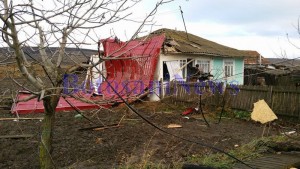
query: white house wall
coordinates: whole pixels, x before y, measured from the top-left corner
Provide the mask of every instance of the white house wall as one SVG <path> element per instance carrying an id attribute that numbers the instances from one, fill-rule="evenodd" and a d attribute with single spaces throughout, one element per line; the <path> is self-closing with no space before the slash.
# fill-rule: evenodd
<path id="1" fill-rule="evenodd" d="M 168 61 L 182 60 L 193 59 L 206 60 L 210 60 L 210 69 L 213 69 L 213 62 L 211 57 L 204 56 L 198 55 L 192 55 L 194 54 L 188 55 L 179 54 L 173 55 L 167 55 L 161 54 L 157 65 L 157 71 L 154 78 L 157 80 L 163 79 L 163 62 Z"/>
<path id="2" fill-rule="evenodd" d="M 167 61 L 184 60 L 190 59 L 201 60 L 210 60 L 210 68 L 211 74 L 214 76 L 214 80 L 223 81 L 225 81 L 224 74 L 224 60 L 228 59 L 229 58 L 217 57 L 210 57 L 198 55 L 192 55 L 194 54 L 187 55 L 183 54 L 169 55 L 161 54 L 158 60 L 158 61 L 154 77 L 154 81 L 157 82 L 163 80 L 163 62 Z M 231 76 L 231 81 L 226 81 L 229 83 L 233 82 L 234 80 L 234 84 L 244 85 L 244 72 L 243 74 L 244 69 L 244 59 L 242 58 L 231 58 L 234 62 L 234 73 L 233 71 L 234 76 L 232 78 Z M 159 86 L 154 86 L 154 87 L 156 94 L 154 94 L 150 95 L 150 100 L 159 100 L 159 99 L 158 95 L 162 95 L 159 92 Z"/>
<path id="3" fill-rule="evenodd" d="M 159 84 L 156 82 L 163 80 L 163 62 L 167 61 L 184 60 L 190 59 L 201 60 L 210 60 L 210 69 L 213 69 L 213 62 L 211 57 L 204 56 L 198 55 L 192 55 L 194 54 L 189 55 L 179 54 L 173 55 L 169 55 L 161 54 L 159 58 L 158 57 L 158 61 L 154 77 L 154 87 L 153 85 L 154 92 L 157 94 L 150 94 L 150 99 L 151 101 L 155 101 L 159 100 L 159 96 L 163 93 L 160 93 L 160 86 L 156 85 Z M 166 81 L 165 83 L 167 83 Z"/>

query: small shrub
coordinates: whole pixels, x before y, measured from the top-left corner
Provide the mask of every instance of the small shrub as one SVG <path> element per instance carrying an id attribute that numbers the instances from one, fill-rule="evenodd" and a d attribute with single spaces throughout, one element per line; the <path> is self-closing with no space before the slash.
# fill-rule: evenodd
<path id="1" fill-rule="evenodd" d="M 246 111 L 234 111 L 233 113 L 235 118 L 246 120 L 248 120 L 246 121 L 250 120 L 251 116 L 251 113 Z"/>

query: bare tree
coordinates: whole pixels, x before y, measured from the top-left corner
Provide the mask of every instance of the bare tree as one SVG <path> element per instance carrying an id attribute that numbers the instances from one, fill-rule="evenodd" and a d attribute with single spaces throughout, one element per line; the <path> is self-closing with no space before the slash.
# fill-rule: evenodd
<path id="1" fill-rule="evenodd" d="M 94 0 L 78 0 L 74 1 L 70 0 L 63 1 L 59 0 L 45 1 L 34 1 L 30 0 L 20 1 L 13 1 L 1 0 L 0 9 L 0 19 L 2 38 L 3 42 L 10 48 L 17 63 L 18 68 L 27 82 L 34 86 L 34 90 L 30 91 L 32 95 L 23 101 L 35 98 L 42 99 L 44 107 L 44 117 L 40 144 L 39 148 L 40 152 L 40 164 L 41 168 L 53 168 L 53 162 L 50 155 L 52 150 L 51 143 L 53 132 L 53 125 L 55 121 L 55 111 L 62 92 L 62 88 L 63 78 L 65 74 L 74 72 L 79 67 L 91 67 L 96 65 L 90 65 L 74 62 L 74 66 L 66 68 L 61 66 L 64 59 L 69 57 L 65 51 L 66 47 L 71 45 L 79 47 L 83 44 L 88 43 L 96 44 L 99 40 L 95 36 L 95 32 L 104 26 L 126 19 L 131 15 L 130 9 L 142 0 L 104 0 L 100 1 Z M 38 49 L 38 58 L 34 58 L 43 69 L 48 79 L 42 78 L 32 71 L 34 64 L 28 60 L 28 55 L 24 49 L 27 46 L 36 46 Z M 149 14 L 140 23 L 138 29 L 130 39 L 134 39 L 142 29 L 144 25 L 149 23 L 159 6 L 170 1 L 160 0 Z M 46 50 L 52 46 L 59 46 L 56 50 L 49 54 Z"/>

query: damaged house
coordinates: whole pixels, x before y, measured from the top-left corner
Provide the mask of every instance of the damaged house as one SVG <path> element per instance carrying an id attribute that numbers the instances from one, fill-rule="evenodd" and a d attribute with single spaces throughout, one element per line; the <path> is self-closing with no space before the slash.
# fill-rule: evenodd
<path id="1" fill-rule="evenodd" d="M 57 110 L 66 110 L 70 109 L 74 106 L 78 109 L 88 109 L 98 107 L 107 107 L 121 103 L 123 99 L 130 101 L 134 100 L 146 94 L 151 90 L 151 83 L 155 81 L 162 81 L 165 83 L 175 80 L 182 81 L 188 81 L 194 67 L 198 64 L 204 73 L 210 73 L 214 80 L 243 85 L 244 59 L 246 53 L 242 51 L 221 45 L 194 35 L 180 31 L 168 29 L 161 29 L 151 33 L 147 38 L 140 38 L 126 42 L 122 42 L 116 38 L 102 39 L 99 44 L 103 46 L 103 60 L 105 61 L 98 65 L 95 71 L 91 69 L 87 76 L 86 82 L 90 82 L 89 86 L 93 88 L 93 93 L 86 92 L 81 90 L 72 94 L 72 97 L 60 99 Z M 12 107 L 12 112 L 43 112 L 43 104 L 36 99 L 26 102 L 17 104 Z M 74 97 L 85 99 L 84 100 L 101 102 L 100 104 L 84 103 Z M 89 61 L 93 63 L 97 63 L 100 57 L 94 54 Z M 152 94 L 149 100 L 159 100 L 158 95 Z M 26 94 L 18 94 L 18 98 L 26 97 Z M 154 90 L 159 89 L 155 87 Z"/>
<path id="2" fill-rule="evenodd" d="M 244 83 L 244 58 L 248 55 L 245 52 L 216 43 L 191 34 L 186 34 L 186 32 L 169 29 L 160 29 L 153 32 L 149 35 L 152 36 L 164 34 L 165 38 L 161 51 L 156 68 L 154 76 L 154 80 L 161 80 L 164 82 L 175 80 L 184 81 L 188 81 L 190 77 L 193 73 L 192 69 L 197 63 L 204 73 L 209 73 L 213 75 L 213 79 L 219 81 L 227 81 L 227 83 L 233 83 L 241 85 L 245 84 Z"/>
<path id="3" fill-rule="evenodd" d="M 244 85 L 257 85 L 280 86 L 300 86 L 300 63 L 299 59 L 274 58 L 265 58 L 261 56 L 258 52 L 254 51 L 244 51 L 249 53 L 251 55 L 245 60 L 244 81 Z"/>
<path id="4" fill-rule="evenodd" d="M 199 66 L 205 73 L 210 73 L 214 76 L 214 80 L 220 80 L 235 81 L 242 86 L 243 80 L 244 58 L 247 55 L 242 51 L 221 45 L 219 44 L 202 38 L 191 34 L 186 34 L 185 32 L 168 29 L 160 29 L 150 34 L 153 35 L 165 34 L 165 39 L 162 47 L 155 74 L 155 80 L 163 79 L 163 81 L 167 81 L 171 80 L 176 79 L 177 72 L 182 79 L 182 80 L 187 81 L 192 72 L 189 68 L 194 67 L 197 63 Z"/>

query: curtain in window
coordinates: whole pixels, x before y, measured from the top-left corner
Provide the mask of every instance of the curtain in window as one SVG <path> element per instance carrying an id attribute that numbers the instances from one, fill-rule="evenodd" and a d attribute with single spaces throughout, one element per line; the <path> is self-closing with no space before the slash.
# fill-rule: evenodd
<path id="1" fill-rule="evenodd" d="M 233 61 L 224 61 L 224 67 L 225 77 L 228 77 L 233 76 Z"/>
<path id="2" fill-rule="evenodd" d="M 178 81 L 182 81 L 183 80 L 182 75 L 182 70 L 178 70 L 180 69 L 180 65 L 179 61 L 166 61 L 166 63 L 169 73 L 170 77 L 170 81 L 174 80 L 174 79 Z"/>
<path id="3" fill-rule="evenodd" d="M 202 68 L 203 72 L 205 73 L 209 73 L 210 71 L 210 61 L 201 60 L 197 60 L 196 63 L 197 64 L 199 64 L 199 67 Z"/>

